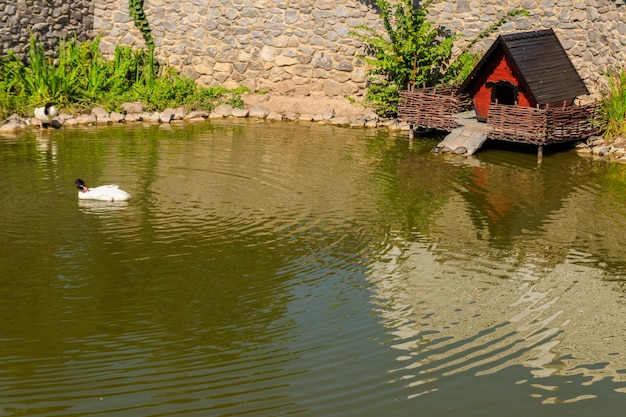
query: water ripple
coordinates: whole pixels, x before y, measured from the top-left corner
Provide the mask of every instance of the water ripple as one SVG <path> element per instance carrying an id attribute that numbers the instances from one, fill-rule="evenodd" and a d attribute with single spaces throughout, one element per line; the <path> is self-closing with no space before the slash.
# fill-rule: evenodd
<path id="1" fill-rule="evenodd" d="M 17 141 L 0 141 L 0 165 L 3 171 L 0 229 L 1 415 L 87 416 L 274 415 L 334 416 L 413 415 L 475 414 L 490 404 L 495 411 L 535 416 L 542 404 L 592 403 L 591 397 L 622 404 L 609 395 L 626 393 L 622 327 L 623 237 L 617 225 L 626 224 L 623 210 L 608 210 L 607 190 L 586 175 L 586 167 L 577 165 L 563 177 L 547 155 L 539 168 L 534 156 L 515 159 L 502 155 L 447 159 L 432 155 L 426 142 L 409 147 L 404 137 L 396 140 L 379 132 L 336 128 L 314 124 L 219 121 L 196 125 L 173 125 L 167 130 L 151 127 L 112 126 L 87 132 L 64 129 Z M 135 196 L 128 204 L 78 203 L 72 181 L 78 176 L 94 183 L 117 182 Z"/>
<path id="2" fill-rule="evenodd" d="M 396 253 L 398 259 L 406 255 L 406 260 L 395 264 L 390 272 L 386 261 L 385 286 L 378 282 L 379 298 L 398 300 L 393 304 L 384 303 L 380 308 L 381 315 L 391 328 L 395 339 L 389 342 L 393 348 L 403 352 L 397 356 L 400 366 L 390 372 L 413 392 L 407 396 L 413 398 L 438 391 L 442 379 L 466 375 L 485 377 L 519 366 L 527 368 L 531 380 L 550 380 L 550 384 L 562 385 L 568 382 L 553 377 L 578 375 L 590 379 L 580 384 L 572 397 L 552 395 L 543 401 L 578 401 L 597 397 L 603 388 L 586 388 L 609 377 L 616 384 L 616 391 L 626 386 L 626 362 L 614 353 L 621 349 L 611 341 L 623 333 L 613 320 L 605 320 L 623 305 L 615 300 L 620 296 L 600 283 L 601 270 L 564 263 L 548 273 L 539 272 L 530 265 L 498 265 L 492 262 L 472 263 L 472 274 L 454 274 L 459 265 L 440 259 L 449 257 L 440 250 L 431 250 L 417 242 Z M 584 360 L 566 359 L 568 352 L 575 351 L 587 358 L 612 357 L 611 361 L 590 367 Z M 587 333 L 593 321 L 598 337 L 590 335 L 581 338 L 580 333 Z M 590 282 L 596 282 L 593 293 L 588 290 Z M 545 393 L 534 393 L 538 398 L 545 398 Z M 498 272 L 503 268 L 509 270 L 505 275 Z M 573 252 L 570 256 L 578 259 L 580 254 Z M 407 270 L 412 271 L 410 277 L 405 274 Z M 375 270 L 374 279 L 380 272 Z"/>

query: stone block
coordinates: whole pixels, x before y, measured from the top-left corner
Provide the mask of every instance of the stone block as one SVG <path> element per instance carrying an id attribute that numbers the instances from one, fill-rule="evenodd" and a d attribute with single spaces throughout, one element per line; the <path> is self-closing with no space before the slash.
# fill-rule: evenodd
<path id="1" fill-rule="evenodd" d="M 331 124 L 337 126 L 350 126 L 351 122 L 349 118 L 344 116 L 340 116 L 332 119 L 330 121 Z"/>
<path id="2" fill-rule="evenodd" d="M 224 117 L 231 116 L 233 110 L 233 106 L 229 104 L 221 104 L 214 109 L 213 112 L 214 113 L 218 114 Z"/>
<path id="3" fill-rule="evenodd" d="M 145 112 L 140 114 L 142 122 L 153 123 L 158 123 L 160 122 L 160 118 L 159 113 L 155 112 Z"/>
<path id="4" fill-rule="evenodd" d="M 244 86 L 247 88 L 251 91 L 258 91 L 259 89 L 257 85 L 257 81 L 253 78 L 249 78 L 240 82 L 241 87 L 242 86 Z"/>
<path id="5" fill-rule="evenodd" d="M 337 63 L 336 68 L 339 71 L 349 72 L 353 71 L 354 67 L 352 63 L 348 61 L 342 61 Z"/>
<path id="6" fill-rule="evenodd" d="M 214 80 L 212 76 L 206 75 L 204 76 L 198 77 L 195 81 L 196 85 L 200 86 L 201 87 L 206 87 L 210 86 L 214 84 Z"/>
<path id="7" fill-rule="evenodd" d="M 249 111 L 249 117 L 265 118 L 269 115 L 269 111 L 266 107 L 258 105 L 256 105 L 251 107 Z"/>
<path id="8" fill-rule="evenodd" d="M 142 120 L 141 115 L 140 113 L 130 113 L 125 116 L 124 121 L 130 123 L 136 122 L 140 122 Z"/>
<path id="9" fill-rule="evenodd" d="M 227 89 L 235 89 L 239 87 L 240 85 L 240 83 L 239 82 L 232 79 L 228 79 L 222 83 L 222 86 Z"/>
<path id="10" fill-rule="evenodd" d="M 282 114 L 281 114 L 277 112 L 273 111 L 269 113 L 266 118 L 267 120 L 276 121 L 283 121 L 284 118 Z"/>
<path id="11" fill-rule="evenodd" d="M 213 67 L 213 72 L 218 72 L 230 74 L 231 73 L 233 69 L 233 65 L 230 63 L 221 62 L 217 62 Z"/>
<path id="12" fill-rule="evenodd" d="M 0 126 L 0 131 L 11 131 L 23 128 L 25 127 L 25 124 L 20 122 L 16 120 L 9 120 L 9 121 L 1 125 Z"/>
<path id="13" fill-rule="evenodd" d="M 284 22 L 287 24 L 293 24 L 299 21 L 300 19 L 300 12 L 296 9 L 289 9 L 284 12 Z"/>
<path id="14" fill-rule="evenodd" d="M 104 119 L 104 118 L 108 119 L 109 117 L 109 112 L 107 111 L 102 107 L 99 106 L 92 109 L 91 113 L 96 116 L 97 119 Z"/>
<path id="15" fill-rule="evenodd" d="M 295 86 L 294 94 L 300 96 L 307 96 L 312 92 L 311 88 L 311 84 L 312 83 L 309 82 L 301 84 Z"/>
<path id="16" fill-rule="evenodd" d="M 97 119 L 95 115 L 91 114 L 81 114 L 75 117 L 75 119 L 77 124 L 95 124 L 97 123 Z"/>
<path id="17" fill-rule="evenodd" d="M 276 92 L 280 93 L 281 94 L 285 94 L 293 92 L 295 89 L 295 84 L 293 80 L 287 80 L 276 83 L 276 89 L 275 87 Z"/>
<path id="18" fill-rule="evenodd" d="M 341 85 L 342 91 L 343 91 L 343 95 L 350 95 L 359 93 L 361 91 L 362 87 L 350 81 L 347 81 Z"/>
<path id="19" fill-rule="evenodd" d="M 299 61 L 295 58 L 281 55 L 276 57 L 275 61 L 275 65 L 280 67 L 287 66 L 296 65 Z"/>
<path id="20" fill-rule="evenodd" d="M 316 52 L 313 56 L 311 63 L 314 68 L 319 68 L 325 70 L 329 70 L 333 68 L 333 61 L 331 57 L 324 52 Z"/>
<path id="21" fill-rule="evenodd" d="M 248 67 L 248 63 L 246 62 L 235 62 L 237 63 L 233 63 L 233 68 L 239 73 L 245 73 Z"/>
<path id="22" fill-rule="evenodd" d="M 228 73 L 223 73 L 219 72 L 221 73 L 215 73 L 213 76 L 214 80 L 218 83 L 222 84 L 223 83 L 229 78 L 230 74 Z"/>
<path id="23" fill-rule="evenodd" d="M 197 110 L 189 113 L 184 117 L 184 120 L 197 119 L 201 118 L 204 119 L 208 118 L 209 114 L 208 112 L 201 110 Z"/>
<path id="24" fill-rule="evenodd" d="M 168 108 L 159 113 L 158 114 L 159 118 L 159 122 L 164 123 L 170 123 L 173 119 L 174 121 L 175 114 L 175 110 L 171 108 Z"/>
<path id="25" fill-rule="evenodd" d="M 237 108 L 233 108 L 232 113 L 231 113 L 233 117 L 242 118 L 248 117 L 249 113 L 250 112 L 246 109 Z"/>
<path id="26" fill-rule="evenodd" d="M 145 107 L 145 104 L 141 102 L 128 102 L 124 103 L 120 106 L 124 111 L 126 114 L 139 113 L 143 112 Z"/>
<path id="27" fill-rule="evenodd" d="M 111 122 L 114 123 L 120 123 L 125 121 L 125 115 L 117 112 L 111 112 L 109 116 Z"/>
<path id="28" fill-rule="evenodd" d="M 275 48 L 267 45 L 266 45 L 261 48 L 259 58 L 263 61 L 270 62 L 274 61 L 276 56 L 276 52 Z"/>
<path id="29" fill-rule="evenodd" d="M 325 80 L 323 90 L 328 96 L 338 96 L 343 95 L 343 91 L 342 84 L 339 83 L 332 80 Z"/>

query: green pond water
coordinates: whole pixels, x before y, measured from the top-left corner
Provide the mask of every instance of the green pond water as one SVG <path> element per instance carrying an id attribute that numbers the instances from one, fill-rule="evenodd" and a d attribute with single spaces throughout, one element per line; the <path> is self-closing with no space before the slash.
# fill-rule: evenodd
<path id="1" fill-rule="evenodd" d="M 192 125 L 115 127 L 34 131 L 0 139 L 0 416 L 430 416 L 556 416 L 621 415 L 626 404 L 626 167 L 577 156 L 573 151 L 547 152 L 539 166 L 535 152 L 493 146 L 468 159 L 430 153 L 439 138 L 419 138 L 410 145 L 406 135 L 312 124 L 222 121 Z M 74 180 L 81 177 L 90 187 L 114 182 L 134 196 L 129 203 L 78 202 Z"/>

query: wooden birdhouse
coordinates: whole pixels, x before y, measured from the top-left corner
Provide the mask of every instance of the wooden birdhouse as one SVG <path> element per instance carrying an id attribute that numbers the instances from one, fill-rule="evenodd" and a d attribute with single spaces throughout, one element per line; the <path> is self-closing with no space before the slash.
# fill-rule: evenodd
<path id="1" fill-rule="evenodd" d="M 472 100 L 477 119 L 485 122 L 489 114 L 489 106 L 494 103 L 542 108 L 570 106 L 578 96 L 590 94 L 552 29 L 538 31 L 500 35 L 495 41 L 460 87 L 458 92 L 468 94 Z"/>

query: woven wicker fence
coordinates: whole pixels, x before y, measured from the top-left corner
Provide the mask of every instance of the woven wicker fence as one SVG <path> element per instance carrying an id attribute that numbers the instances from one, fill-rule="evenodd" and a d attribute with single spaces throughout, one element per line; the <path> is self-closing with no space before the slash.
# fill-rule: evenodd
<path id="1" fill-rule="evenodd" d="M 552 108 L 546 109 L 547 115 L 548 128 L 547 135 L 549 143 L 586 139 L 594 135 L 598 134 L 598 127 L 593 123 L 598 106 L 595 102 L 590 104 L 579 106 L 572 106 L 560 108 Z"/>
<path id="2" fill-rule="evenodd" d="M 471 102 L 467 96 L 456 94 L 457 86 L 451 87 L 443 87 L 425 88 L 409 90 L 404 90 L 400 92 L 401 100 L 398 107 L 398 115 L 401 120 L 422 128 L 445 130 L 449 131 L 457 127 L 457 122 L 454 115 L 466 110 L 471 106 Z"/>
<path id="3" fill-rule="evenodd" d="M 585 105 L 542 109 L 509 105 L 491 104 L 487 124 L 492 128 L 488 138 L 540 145 L 554 144 L 586 139 L 598 132 L 593 123 L 597 105 L 594 103 Z"/>

